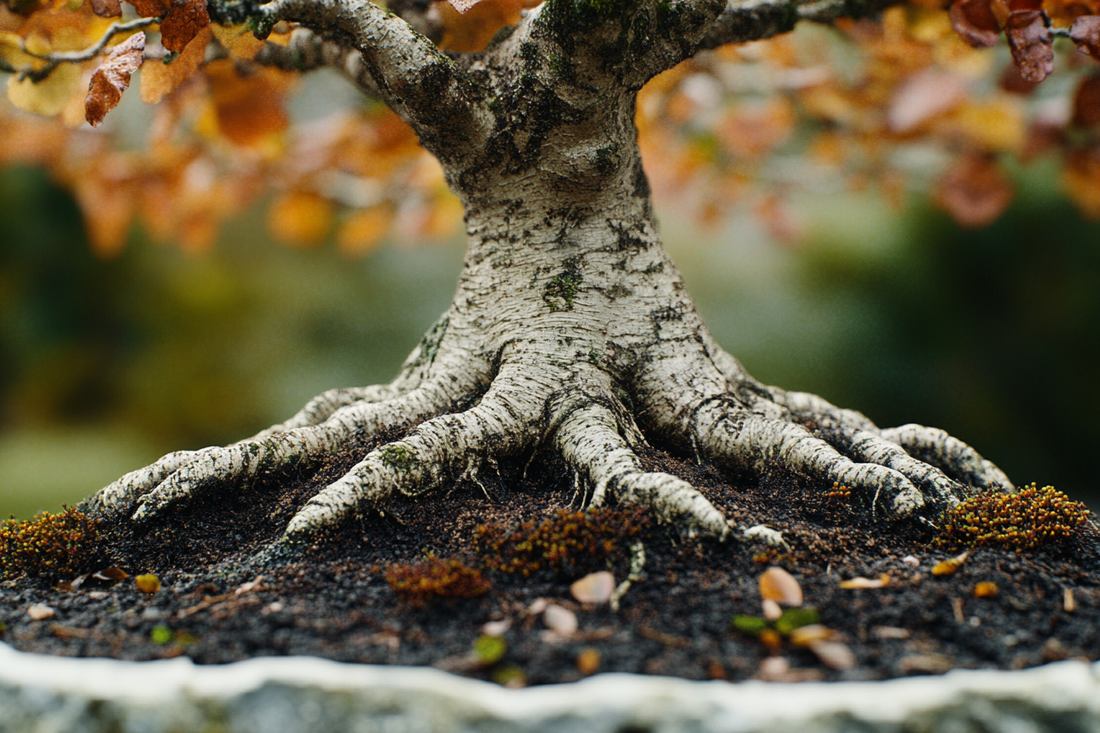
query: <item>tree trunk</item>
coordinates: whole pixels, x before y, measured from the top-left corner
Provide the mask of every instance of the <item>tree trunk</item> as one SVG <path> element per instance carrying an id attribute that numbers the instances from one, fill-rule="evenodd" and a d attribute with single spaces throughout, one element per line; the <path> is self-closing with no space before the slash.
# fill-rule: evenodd
<path id="1" fill-rule="evenodd" d="M 818 486 L 845 485 L 870 513 L 889 519 L 931 515 L 959 499 L 967 485 L 1010 484 L 1001 472 L 964 444 L 940 431 L 913 426 L 881 431 L 865 417 L 817 398 L 759 384 L 712 341 L 661 242 L 637 143 L 634 113 L 636 92 L 649 78 L 694 53 L 725 6 L 720 3 L 607 3 L 549 0 L 486 53 L 452 61 L 404 23 L 370 5 L 345 14 L 338 0 L 280 0 L 267 7 L 269 20 L 290 19 L 352 40 L 340 46 L 303 30 L 295 38 L 295 63 L 337 65 L 363 88 L 381 96 L 417 130 L 423 144 L 442 161 L 449 183 L 466 208 L 467 254 L 454 302 L 388 386 L 328 391 L 288 421 L 234 446 L 173 454 L 114 483 L 88 502 L 92 509 L 152 522 L 182 500 L 286 466 L 313 462 L 349 440 L 385 430 L 407 430 L 403 438 L 374 450 L 348 474 L 311 499 L 286 530 L 295 539 L 365 508 L 383 508 L 395 491 L 414 496 L 464 478 L 475 478 L 480 467 L 536 450 L 558 451 L 591 490 L 591 506 L 610 501 L 643 503 L 660 519 L 723 540 L 734 527 L 696 489 L 672 475 L 646 472 L 632 449 L 647 439 L 740 473 L 755 474 L 780 466 Z M 736 528 L 754 538 L 778 543 L 775 532 Z"/>

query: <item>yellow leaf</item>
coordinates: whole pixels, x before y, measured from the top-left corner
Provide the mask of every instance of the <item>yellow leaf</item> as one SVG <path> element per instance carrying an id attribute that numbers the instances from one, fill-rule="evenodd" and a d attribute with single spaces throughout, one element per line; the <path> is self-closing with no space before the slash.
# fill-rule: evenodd
<path id="1" fill-rule="evenodd" d="M 970 103 L 962 106 L 954 116 L 954 127 L 959 133 L 988 152 L 1013 152 L 1019 150 L 1026 138 L 1026 127 L 1023 108 L 1017 100 L 1006 98 L 999 98 Z"/>
<path id="2" fill-rule="evenodd" d="M 340 251 L 347 255 L 363 255 L 370 251 L 379 243 L 389 230 L 392 219 L 392 214 L 388 207 L 377 206 L 358 212 L 346 220 L 341 227 L 337 236 L 337 245 Z"/>
<path id="3" fill-rule="evenodd" d="M 256 38 L 246 25 L 229 26 L 225 27 L 214 24 L 210 26 L 215 37 L 233 56 L 251 60 L 266 43 Z"/>
<path id="4" fill-rule="evenodd" d="M 273 236 L 284 243 L 306 247 L 318 245 L 328 233 L 332 218 L 333 208 L 330 202 L 318 196 L 306 193 L 294 192 L 280 196 L 271 205 L 268 212 L 268 227 Z"/>
<path id="5" fill-rule="evenodd" d="M 81 69 L 73 64 L 64 64 L 55 70 L 43 81 L 35 83 L 27 79 L 19 81 L 15 75 L 8 79 L 8 96 L 13 105 L 22 110 L 45 116 L 54 116 L 60 113 L 75 95 L 79 95 L 83 101 L 84 91 L 81 87 Z"/>

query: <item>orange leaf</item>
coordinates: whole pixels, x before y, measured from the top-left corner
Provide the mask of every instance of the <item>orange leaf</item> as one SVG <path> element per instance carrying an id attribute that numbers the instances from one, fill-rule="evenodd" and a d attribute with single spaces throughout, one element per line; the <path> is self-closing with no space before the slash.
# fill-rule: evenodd
<path id="1" fill-rule="evenodd" d="M 1037 10 L 1014 10 L 1009 14 L 1006 24 L 1005 31 L 1014 60 L 1019 68 L 1022 78 L 1030 82 L 1040 82 L 1053 72 L 1054 57 L 1052 43 L 1052 38 L 1045 14 Z"/>
<path id="2" fill-rule="evenodd" d="M 988 48 L 997 44 L 999 33 L 999 26 L 996 18 L 991 9 L 989 0 L 957 0 L 952 5 L 949 12 L 950 21 L 954 29 L 967 43 L 976 48 Z"/>
<path id="3" fill-rule="evenodd" d="M 953 167 L 940 179 L 934 192 L 934 202 L 954 218 L 961 226 L 975 228 L 983 227 L 995 221 L 1004 211 L 1012 200 L 1013 192 L 1012 186 L 997 164 L 982 156 L 969 156 Z"/>
<path id="4" fill-rule="evenodd" d="M 172 0 L 171 8 L 161 24 L 162 45 L 170 51 L 181 52 L 202 30 L 210 25 L 210 21 L 205 0 Z"/>
<path id="5" fill-rule="evenodd" d="M 148 18 L 159 17 L 169 10 L 171 4 L 171 0 L 127 0 L 135 9 L 138 15 Z"/>
<path id="6" fill-rule="evenodd" d="M 281 134 L 286 128 L 289 121 L 282 102 L 285 85 L 280 85 L 282 78 L 279 71 L 261 70 L 244 77 L 231 59 L 222 59 L 205 64 L 203 70 L 209 82 L 216 113 L 218 131 L 233 144 L 259 149 L 265 147 L 272 135 Z"/>
<path id="7" fill-rule="evenodd" d="M 460 13 L 465 14 L 482 0 L 449 0 L 450 5 L 456 9 Z"/>
<path id="8" fill-rule="evenodd" d="M 315 246 L 321 242 L 327 234 L 332 220 L 333 208 L 330 202 L 315 195 L 295 192 L 281 196 L 272 203 L 268 212 L 268 229 L 275 238 L 285 243 L 305 247 Z"/>
<path id="9" fill-rule="evenodd" d="M 1084 127 L 1100 126 L 1100 76 L 1091 76 L 1082 80 L 1075 95 L 1074 104 L 1073 124 Z"/>
<path id="10" fill-rule="evenodd" d="M 1100 60 L 1100 16 L 1094 15 L 1079 16 L 1074 20 L 1070 30 L 1070 37 L 1082 52 L 1086 53 L 1096 59 Z"/>
<path id="11" fill-rule="evenodd" d="M 475 0 L 471 3 L 466 0 L 453 0 L 449 3 L 436 3 L 443 29 L 443 33 L 439 45 L 445 50 L 460 52 L 474 52 L 483 50 L 499 29 L 519 22 L 521 10 L 537 6 L 542 0 Z M 465 9 L 458 7 L 460 3 L 466 6 Z"/>
<path id="12" fill-rule="evenodd" d="M 760 577 L 758 582 L 761 595 L 763 599 L 770 600 L 784 605 L 797 607 L 803 604 L 803 594 L 799 584 L 789 573 L 781 568 L 773 566 L 768 568 Z"/>
<path id="13" fill-rule="evenodd" d="M 101 124 L 107 113 L 118 104 L 124 91 L 128 88 L 132 74 L 141 66 L 144 58 L 145 36 L 143 32 L 139 32 L 114 48 L 93 75 L 85 103 L 86 119 L 94 127 Z"/>
<path id="14" fill-rule="evenodd" d="M 393 216 L 387 207 L 377 206 L 356 213 L 344 222 L 337 236 L 337 248 L 346 255 L 362 255 L 372 250 L 382 239 L 388 231 Z"/>
<path id="15" fill-rule="evenodd" d="M 140 81 L 141 101 L 150 104 L 158 103 L 165 96 L 169 94 L 194 75 L 204 60 L 207 45 L 211 37 L 210 29 L 205 29 L 170 63 L 153 60 L 143 66 Z"/>
<path id="16" fill-rule="evenodd" d="M 122 12 L 120 0 L 89 0 L 92 10 L 97 16 L 104 17 L 120 17 Z"/>

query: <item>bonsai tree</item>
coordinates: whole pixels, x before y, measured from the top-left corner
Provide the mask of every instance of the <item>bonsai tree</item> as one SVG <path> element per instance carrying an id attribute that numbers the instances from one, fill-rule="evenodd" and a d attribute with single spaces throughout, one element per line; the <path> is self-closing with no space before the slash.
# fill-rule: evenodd
<path id="1" fill-rule="evenodd" d="M 1099 54 L 1100 18 L 1086 5 L 1040 7 L 1034 0 L 955 0 L 948 16 L 938 5 L 888 11 L 884 21 L 847 21 L 883 11 L 890 1 L 549 0 L 535 7 L 451 0 L 457 10 L 481 15 L 466 24 L 451 8 L 418 0 L 398 0 L 387 9 L 366 0 L 278 0 L 265 4 L 219 0 L 132 0 L 124 18 L 118 0 L 60 4 L 44 0 L 7 0 L 3 53 L 12 101 L 23 108 L 74 120 L 72 89 L 78 89 L 77 114 L 98 125 L 119 102 L 134 72 L 142 66 L 142 97 L 167 109 L 146 156 L 168 149 L 191 102 L 188 80 L 206 74 L 205 92 L 221 96 L 215 125 L 231 143 L 248 143 L 251 183 L 265 160 L 264 137 L 282 112 L 269 100 L 280 88 L 268 69 L 301 72 L 328 66 L 398 115 L 437 161 L 463 208 L 468 250 L 454 299 L 389 384 L 338 388 L 317 396 L 291 418 L 234 445 L 173 453 L 116 481 L 85 502 L 88 510 L 145 524 L 169 521 L 172 509 L 208 492 L 227 491 L 273 472 L 307 470 L 348 443 L 395 435 L 308 502 L 285 529 L 285 540 L 298 540 L 361 511 L 383 510 L 395 495 L 419 496 L 534 451 L 554 451 L 589 489 L 590 507 L 612 502 L 642 505 L 660 520 L 720 541 L 734 535 L 777 544 L 782 539 L 768 528 L 735 526 L 696 489 L 675 475 L 646 471 L 635 449 L 649 440 L 744 475 L 783 468 L 812 486 L 843 485 L 868 513 L 884 520 L 925 521 L 960 501 L 970 486 L 1013 488 L 1006 475 L 966 444 L 938 429 L 911 424 L 887 429 L 817 396 L 760 384 L 711 338 L 662 243 L 635 125 L 639 92 L 651 79 L 710 49 L 787 34 L 800 20 L 839 25 L 850 41 L 868 47 L 901 30 L 905 43 L 921 43 L 912 23 L 935 21 L 973 46 L 996 46 L 1004 30 L 1015 61 L 1013 84 L 1029 89 L 1053 69 L 1052 37 L 1069 36 L 1083 51 Z M 961 97 L 931 53 L 909 53 L 904 43 L 876 60 L 892 74 L 892 96 L 862 91 L 861 106 L 887 116 L 861 133 L 887 143 L 924 136 L 947 141 L 929 122 Z M 937 196 L 966 224 L 994 219 L 1012 196 L 996 163 L 997 147 L 970 144 L 939 186 Z M 1070 192 L 1086 209 L 1095 205 L 1096 156 L 1060 130 L 1100 122 L 1098 87 L 1089 77 L 1077 86 L 1075 114 L 1043 127 L 1049 146 L 1078 147 L 1066 165 L 1077 184 Z M 112 218 L 130 180 L 119 173 L 117 186 L 88 187 L 78 175 L 68 178 L 90 215 L 93 238 L 107 249 L 129 223 L 129 210 Z M 176 226 L 197 242 L 233 207 L 207 201 Z M 834 129 L 859 128 L 819 96 L 807 108 Z M 746 129 L 767 134 L 778 123 L 764 116 Z M 342 137 L 336 136 L 329 168 L 338 168 Z M 189 129 L 203 135 L 203 117 Z M 159 44 L 144 36 L 157 27 Z"/>

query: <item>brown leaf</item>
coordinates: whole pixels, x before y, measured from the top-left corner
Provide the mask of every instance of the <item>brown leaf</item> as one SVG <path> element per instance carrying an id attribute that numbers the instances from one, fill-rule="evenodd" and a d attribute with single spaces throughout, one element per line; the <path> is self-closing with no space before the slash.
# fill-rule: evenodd
<path id="1" fill-rule="evenodd" d="M 210 25 L 210 20 L 205 0 L 172 0 L 171 8 L 161 24 L 162 43 L 168 51 L 179 52 L 204 29 Z"/>
<path id="2" fill-rule="evenodd" d="M 1083 79 L 1077 89 L 1074 100 L 1073 124 L 1083 127 L 1100 126 L 1100 76 L 1095 75 Z"/>
<path id="3" fill-rule="evenodd" d="M 119 17 L 122 13 L 120 0 L 89 0 L 90 5 L 94 14 L 101 17 Z"/>
<path id="4" fill-rule="evenodd" d="M 766 600 L 771 600 L 784 605 L 796 607 L 801 606 L 803 602 L 803 593 L 797 581 L 786 571 L 781 568 L 773 566 L 768 568 L 759 578 L 759 587 L 762 598 Z"/>
<path id="5" fill-rule="evenodd" d="M 1077 16 L 1074 20 L 1070 29 L 1070 37 L 1078 47 L 1080 51 L 1100 60 L 1100 16 L 1094 15 Z"/>
<path id="6" fill-rule="evenodd" d="M 156 18 L 165 13 L 172 7 L 172 0 L 127 0 L 134 8 L 142 18 Z"/>
<path id="7" fill-rule="evenodd" d="M 135 9 L 138 15 L 148 18 L 161 16 L 170 8 L 171 0 L 127 0 Z"/>
<path id="8" fill-rule="evenodd" d="M 101 124 L 107 113 L 118 104 L 124 91 L 128 88 L 132 73 L 141 66 L 144 58 L 145 36 L 143 32 L 139 32 L 113 48 L 93 75 L 85 102 L 86 120 L 94 127 Z"/>
<path id="9" fill-rule="evenodd" d="M 957 0 L 952 5 L 949 12 L 950 21 L 954 29 L 967 43 L 976 48 L 988 48 L 997 44 L 1000 29 L 996 18 L 991 9 L 989 0 Z"/>
<path id="10" fill-rule="evenodd" d="M 956 222 L 965 227 L 979 228 L 990 224 L 1000 216 L 1014 198 L 1012 186 L 998 165 L 983 156 L 969 156 L 954 166 L 940 179 L 933 193 L 935 203 L 954 218 Z"/>
<path id="11" fill-rule="evenodd" d="M 451 6 L 461 14 L 465 14 L 482 0 L 449 0 Z"/>
<path id="12" fill-rule="evenodd" d="M 204 60 L 207 42 L 213 37 L 209 30 L 204 30 L 170 63 L 153 60 L 143 66 L 140 78 L 140 93 L 142 101 L 151 104 L 157 103 L 193 76 Z"/>
<path id="13" fill-rule="evenodd" d="M 1005 30 L 1013 57 L 1023 79 L 1035 83 L 1040 82 L 1053 72 L 1053 64 L 1054 58 L 1051 33 L 1044 12 L 1036 10 L 1014 10 L 1008 15 Z"/>

